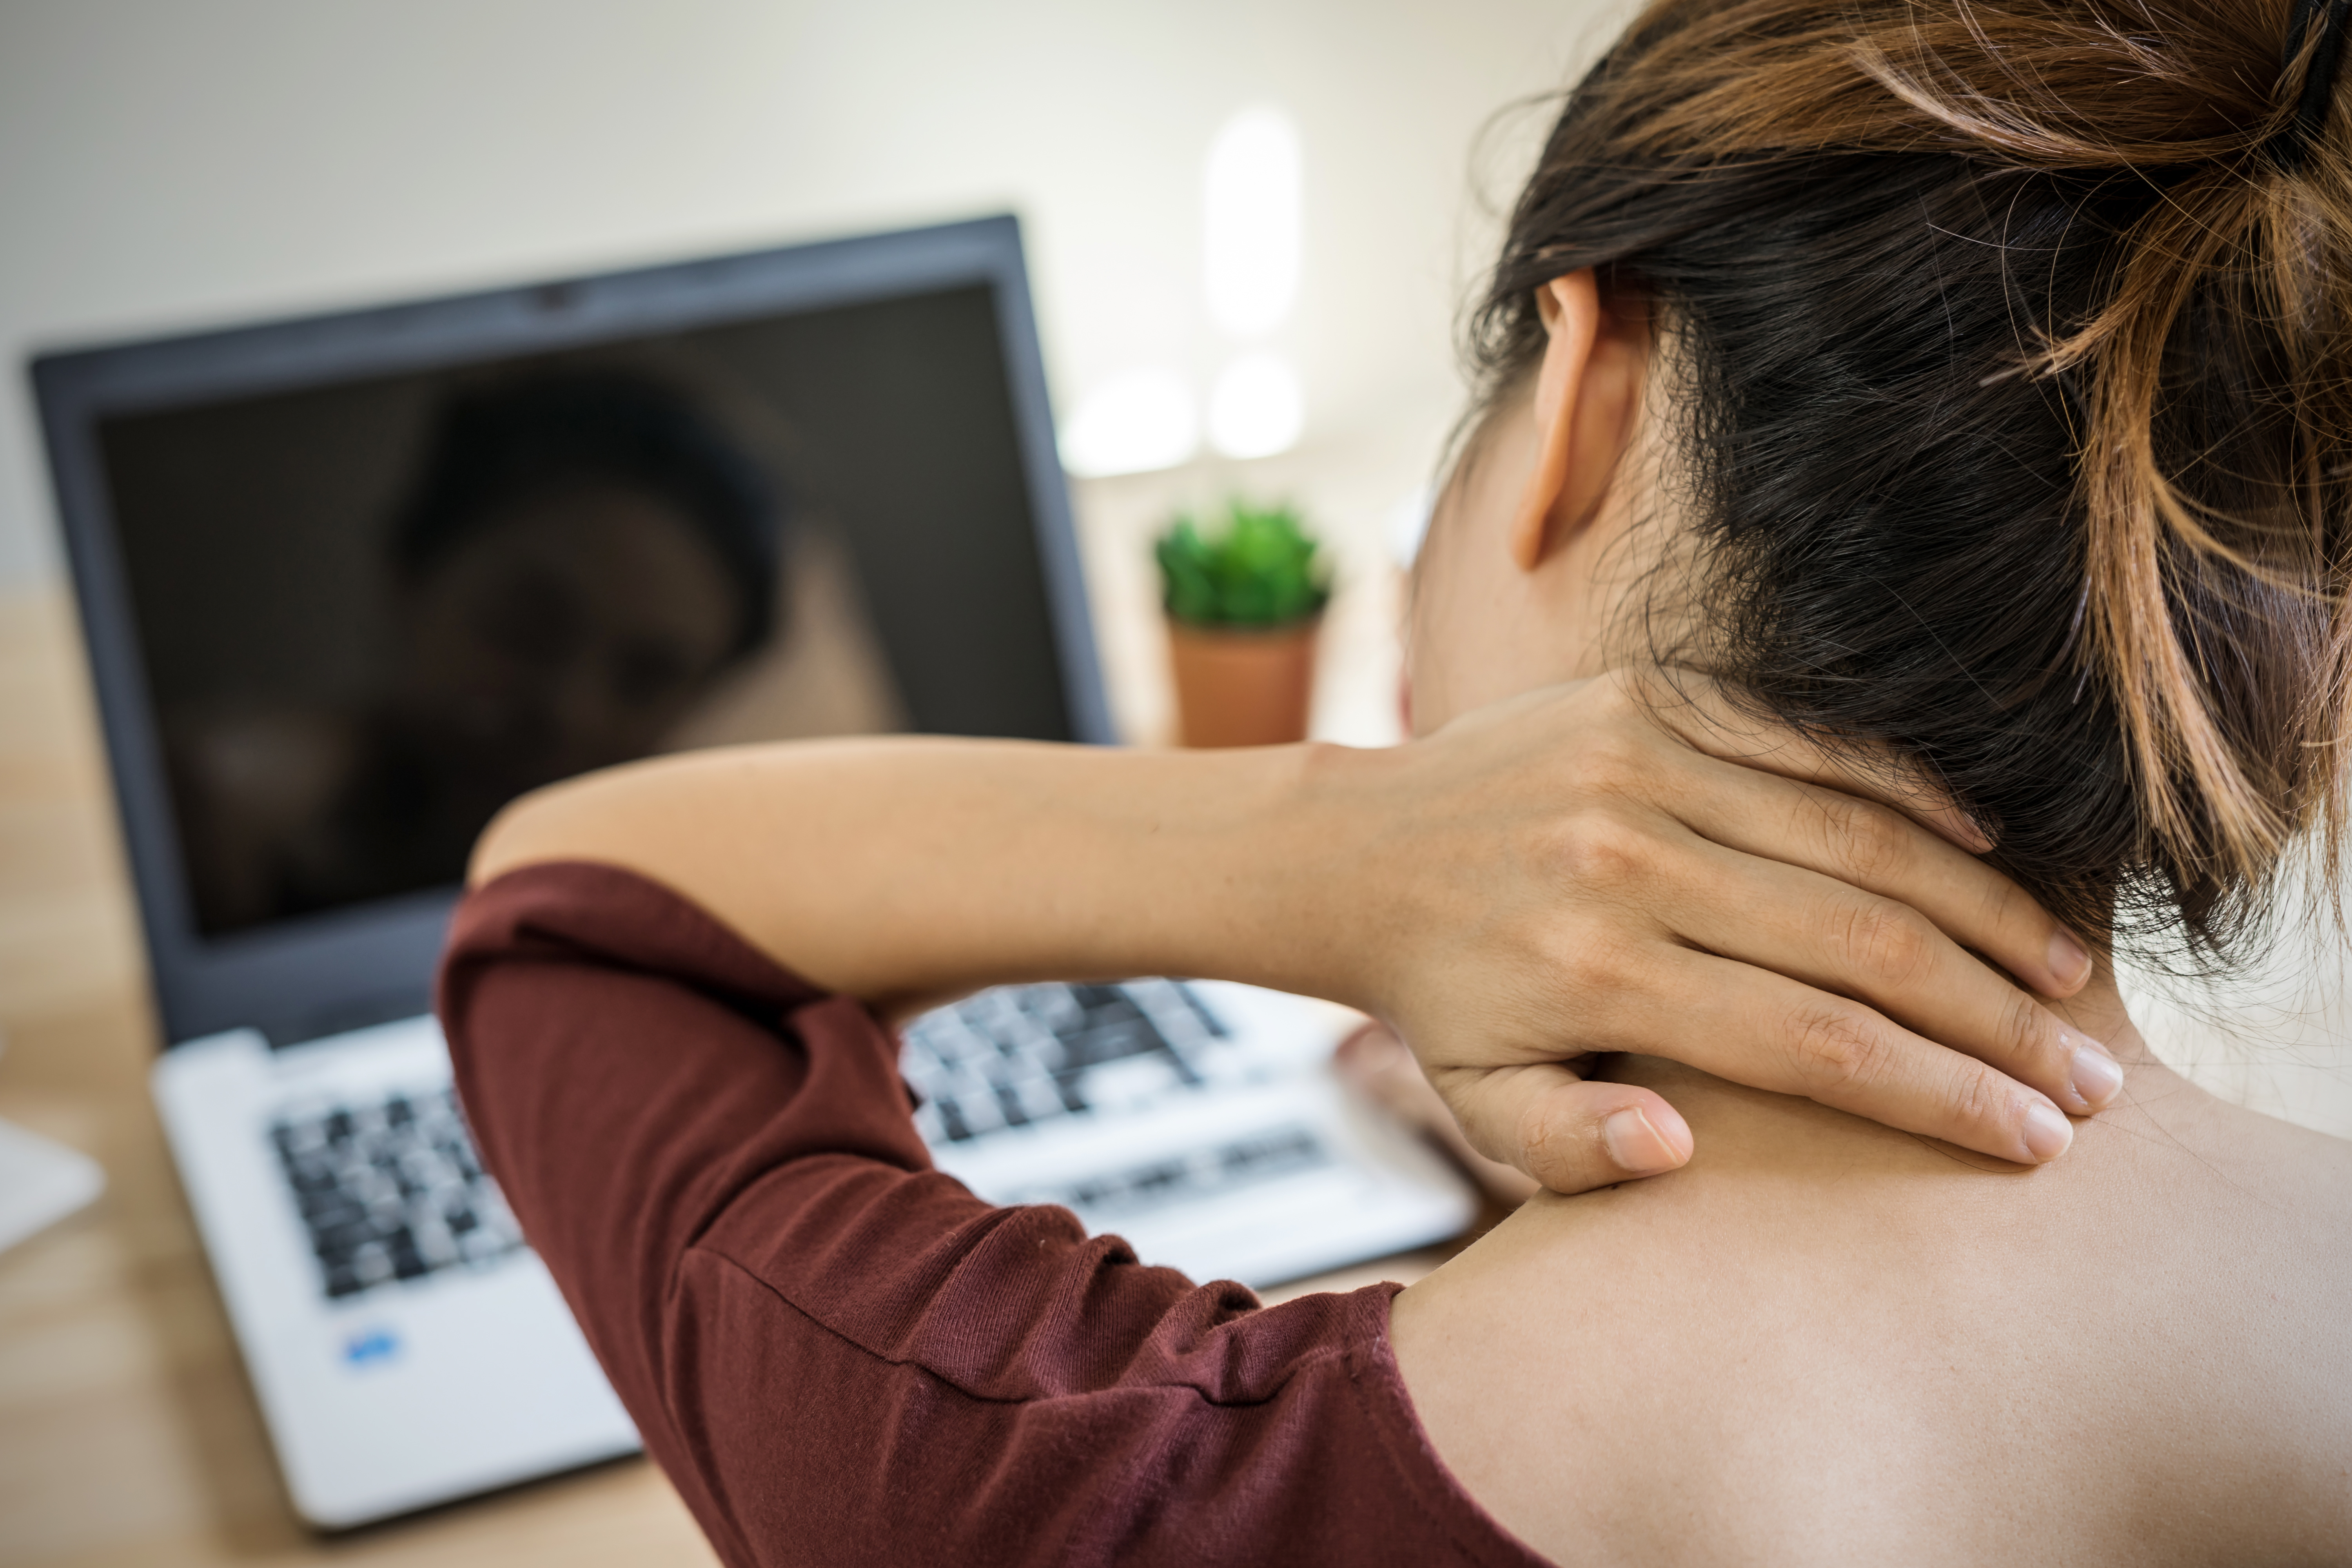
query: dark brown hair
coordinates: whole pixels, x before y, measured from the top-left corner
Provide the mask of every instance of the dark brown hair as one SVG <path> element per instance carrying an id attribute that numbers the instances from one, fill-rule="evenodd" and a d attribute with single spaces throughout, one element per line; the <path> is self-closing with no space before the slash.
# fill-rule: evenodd
<path id="1" fill-rule="evenodd" d="M 1655 0 L 1572 93 L 1516 211 L 1470 345 L 1488 403 L 1523 383 L 1544 350 L 1533 294 L 1549 278 L 1593 266 L 1612 296 L 1640 295 L 1672 331 L 1679 441 L 1706 620 L 1699 642 L 1654 651 L 1714 671 L 1759 710 L 1824 737 L 1888 745 L 1925 763 L 1997 839 L 1997 859 L 2063 918 L 2210 963 L 2260 914 L 2282 854 L 2313 823 L 2340 826 L 2352 374 L 2344 270 L 2352 227 L 2352 132 L 2332 112 L 2306 137 L 2291 129 L 2318 36 L 2291 41 L 2290 0 Z"/>

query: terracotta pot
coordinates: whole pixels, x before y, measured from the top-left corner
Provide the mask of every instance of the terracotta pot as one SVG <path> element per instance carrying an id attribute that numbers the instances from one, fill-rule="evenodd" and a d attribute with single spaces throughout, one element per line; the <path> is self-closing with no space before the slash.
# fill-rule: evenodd
<path id="1" fill-rule="evenodd" d="M 1231 747 L 1291 743 L 1306 739 L 1314 680 L 1315 657 L 1319 621 L 1318 617 L 1281 627 L 1264 630 L 1196 626 L 1171 620 L 1169 630 L 1181 743 L 1194 747 Z"/>

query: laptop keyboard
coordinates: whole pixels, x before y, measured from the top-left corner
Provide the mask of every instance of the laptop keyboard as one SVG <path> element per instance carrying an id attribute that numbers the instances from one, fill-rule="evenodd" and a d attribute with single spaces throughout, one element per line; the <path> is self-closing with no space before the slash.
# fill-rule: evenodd
<path id="1" fill-rule="evenodd" d="M 524 1247 L 519 1228 L 493 1182 L 481 1169 L 452 1089 L 302 1110 L 274 1121 L 269 1133 L 307 1226 L 327 1297 L 337 1300 L 455 1267 L 492 1263 Z"/>
<path id="2" fill-rule="evenodd" d="M 920 1101 L 916 1118 L 919 1131 L 933 1145 L 961 1142 L 1014 1127 L 1034 1126 L 1099 1110 L 1133 1110 L 1234 1077 L 1237 1067 L 1230 1030 L 1187 984 L 1163 979 L 1111 984 L 1045 984 L 1000 987 L 923 1016 L 904 1030 L 900 1071 Z"/>
<path id="3" fill-rule="evenodd" d="M 1095 1224 L 1116 1223 L 1128 1216 L 1191 1200 L 1207 1199 L 1240 1188 L 1335 1163 L 1334 1154 L 1310 1127 L 1294 1124 L 1146 1162 L 1076 1178 L 1035 1184 L 1006 1193 L 1002 1201 L 1010 1204 L 1058 1204 L 1085 1215 Z"/>
<path id="4" fill-rule="evenodd" d="M 1248 1075 L 1226 1025 L 1182 982 L 1144 979 L 1114 984 L 1045 984 L 996 988 L 921 1016 L 905 1029 L 900 1070 L 919 1099 L 916 1124 L 929 1143 L 956 1143 L 1097 1111 L 1132 1112 Z M 307 1226 L 326 1296 L 339 1300 L 457 1266 L 491 1264 L 525 1246 L 496 1184 L 481 1169 L 452 1089 L 306 1108 L 274 1121 L 269 1135 Z M 1135 1210 L 1329 1163 L 1330 1153 L 1302 1126 L 1022 1194 L 1018 1201 L 1058 1201 L 1086 1210 Z"/>
<path id="5" fill-rule="evenodd" d="M 1246 1053 L 1192 987 L 1177 981 L 1142 980 L 1113 984 L 1046 984 L 997 988 L 921 1016 L 904 1031 L 900 1072 L 918 1097 L 917 1126 L 933 1147 L 961 1144 L 1096 1113 L 1148 1115 L 1169 1101 L 1255 1077 Z M 1108 1161 L 1090 1171 L 993 1188 L 986 1194 L 1001 1204 L 1063 1204 L 1097 1226 L 1129 1222 L 1146 1212 L 1208 1198 L 1336 1163 L 1336 1154 L 1308 1124 L 1287 1123 L 1205 1142 L 1198 1147 Z"/>

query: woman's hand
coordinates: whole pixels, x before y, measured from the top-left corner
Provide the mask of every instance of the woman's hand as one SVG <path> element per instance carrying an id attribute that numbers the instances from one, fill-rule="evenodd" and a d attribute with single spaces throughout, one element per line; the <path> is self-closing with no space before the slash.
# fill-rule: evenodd
<path id="1" fill-rule="evenodd" d="M 1858 793 L 1874 787 L 1791 732 L 1745 726 L 1696 676 L 1663 688 L 1622 673 L 1497 703 L 1408 747 L 1338 757 L 1300 793 L 1298 837 L 1322 846 L 1327 858 L 1299 885 L 1339 891 L 1298 913 L 1323 925 L 1337 978 L 1317 988 L 1370 1010 L 1403 1037 L 1475 1148 L 1563 1194 L 1673 1168 L 1690 1157 L 1689 1129 L 1656 1093 L 1580 1077 L 1579 1058 L 1622 1051 L 1665 1057 L 1748 1085 L 1793 1093 L 1982 1152 L 2030 1163 L 2055 1158 L 2072 1140 L 2067 1116 L 2100 1110 L 2122 1080 L 2107 1050 L 2055 1017 L 2016 983 L 2055 999 L 2074 994 L 2091 974 L 2089 953 L 2013 884 L 1961 848 L 1990 847 L 1948 803 L 1924 790 L 1914 808 L 1942 831 Z"/>
<path id="2" fill-rule="evenodd" d="M 1542 1188 L 1519 1167 L 1487 1157 L 1470 1143 L 1458 1121 L 1427 1079 L 1409 1048 L 1386 1026 L 1369 1020 L 1341 1041 L 1333 1052 L 1332 1066 L 1342 1079 L 1380 1105 L 1396 1121 L 1436 1143 L 1484 1188 L 1489 1196 L 1506 1208 L 1515 1208 Z"/>

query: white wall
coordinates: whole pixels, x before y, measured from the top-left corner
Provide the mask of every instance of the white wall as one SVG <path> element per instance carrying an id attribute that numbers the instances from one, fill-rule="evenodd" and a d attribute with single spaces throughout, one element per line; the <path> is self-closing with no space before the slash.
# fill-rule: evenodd
<path id="1" fill-rule="evenodd" d="M 1454 399 L 1449 334 L 1462 276 L 1456 244 L 1486 235 L 1465 193 L 1479 127 L 1506 101 L 1558 86 L 1605 36 L 1609 0 L 1182 0 L 809 3 L 805 0 L 0 0 L 0 346 L 12 363 L 0 397 L 0 589 L 49 577 L 59 559 L 20 364 L 29 350 L 1012 208 L 1025 216 L 1055 394 L 1065 405 L 1097 376 L 1141 357 L 1212 370 L 1215 348 L 1199 305 L 1199 179 L 1206 142 L 1227 114 L 1255 102 L 1286 106 L 1305 142 L 1308 289 L 1287 338 L 1307 381 L 1310 440 L 1400 421 L 1437 424 Z"/>

